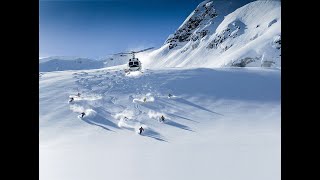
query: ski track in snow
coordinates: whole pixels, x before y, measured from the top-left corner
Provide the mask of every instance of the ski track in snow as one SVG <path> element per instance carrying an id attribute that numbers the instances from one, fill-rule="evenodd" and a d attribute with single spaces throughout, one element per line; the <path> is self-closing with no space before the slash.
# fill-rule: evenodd
<path id="1" fill-rule="evenodd" d="M 167 76 L 158 76 L 148 71 L 138 76 L 128 76 L 123 72 L 119 70 L 100 70 L 98 71 L 93 71 L 74 73 L 72 77 L 76 79 L 77 89 L 81 94 L 80 98 L 74 95 L 68 97 L 74 97 L 74 102 L 70 103 L 70 109 L 77 114 L 91 110 L 97 113 L 93 116 L 85 115 L 84 121 L 94 125 L 101 124 L 101 122 L 96 122 L 96 116 L 101 116 L 100 120 L 104 118 L 108 121 L 103 128 L 116 130 L 120 128 L 136 132 L 140 126 L 144 126 L 148 127 L 149 136 L 145 133 L 146 136 L 151 137 L 157 140 L 165 140 L 165 135 L 162 135 L 158 129 L 158 126 L 169 126 L 188 131 L 193 132 L 192 124 L 200 123 L 193 114 L 184 110 L 186 105 L 187 107 L 205 113 L 214 118 L 225 115 L 192 102 L 182 97 L 175 95 L 169 99 L 165 93 L 176 91 L 180 89 L 175 89 L 161 88 L 170 85 L 169 81 L 189 81 L 193 78 L 192 73 L 188 73 L 189 70 L 184 70 L 178 75 L 172 75 L 170 70 Z M 130 121 L 125 121 L 122 116 L 119 119 L 119 114 L 127 114 L 124 112 L 133 112 L 127 115 Z M 110 112 L 108 114 L 100 114 L 94 109 L 99 108 Z M 164 115 L 167 119 L 163 122 L 159 121 L 160 115 Z M 117 97 L 117 92 L 123 92 L 123 97 Z M 200 72 L 205 72 L 208 70 L 203 69 L 199 69 Z M 179 84 L 176 85 L 170 87 L 179 88 Z M 197 82 L 200 81 L 196 79 L 191 82 Z M 155 78 L 157 80 L 150 81 Z"/>
<path id="2" fill-rule="evenodd" d="M 73 78 L 76 78 L 77 89 L 81 94 L 81 96 L 71 95 L 68 97 L 74 97 L 74 101 L 70 104 L 70 108 L 74 113 L 79 114 L 84 111 L 86 114 L 83 119 L 78 115 L 79 118 L 92 125 L 97 125 L 107 130 L 114 129 L 116 123 L 119 128 L 137 132 L 140 126 L 145 127 L 145 132 L 141 135 L 161 141 L 167 141 L 163 135 L 156 130 L 157 123 L 171 126 L 180 129 L 192 131 L 190 127 L 177 122 L 173 119 L 182 120 L 188 119 L 189 118 L 171 115 L 170 119 L 168 114 L 156 112 L 156 116 L 149 114 L 156 108 L 167 109 L 172 108 L 169 102 L 167 107 L 166 102 L 170 98 L 152 89 L 159 89 L 159 84 L 153 83 L 147 80 L 149 73 L 132 73 L 128 75 L 119 70 L 111 71 L 103 70 L 99 71 L 73 73 Z M 95 116 L 99 115 L 94 109 L 94 104 L 99 104 L 102 102 L 108 102 L 103 104 L 106 108 L 112 106 L 118 106 L 119 110 L 115 112 L 109 112 L 114 115 L 110 116 L 111 127 L 107 127 L 97 123 L 93 123 Z M 117 92 L 119 90 L 126 90 L 127 96 L 127 101 L 120 103 L 119 100 L 113 92 Z M 159 119 L 161 115 L 165 115 L 167 117 L 166 121 L 161 123 Z M 139 83 L 131 83 L 138 79 L 136 78 L 142 79 L 138 81 L 146 82 L 142 87 Z M 87 111 L 92 111 L 96 113 L 91 114 L 87 115 Z M 130 118 L 124 121 L 124 117 Z M 154 94 L 156 97 L 159 101 L 155 100 Z"/>

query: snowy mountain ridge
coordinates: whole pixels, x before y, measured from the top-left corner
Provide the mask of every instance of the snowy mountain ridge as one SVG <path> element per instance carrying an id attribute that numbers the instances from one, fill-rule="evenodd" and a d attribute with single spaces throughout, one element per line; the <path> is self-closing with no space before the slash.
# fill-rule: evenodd
<path id="1" fill-rule="evenodd" d="M 207 0 L 199 4 L 197 8 L 191 13 L 174 34 L 170 35 L 162 47 L 148 54 L 146 62 L 150 68 L 153 67 L 159 68 L 164 67 L 228 67 L 232 66 L 239 67 L 251 66 L 258 67 L 281 67 L 281 2 L 268 0 L 251 2 L 241 7 L 230 13 L 222 10 L 231 5 L 222 1 L 209 1 Z"/>
<path id="2" fill-rule="evenodd" d="M 70 70 L 74 70 L 93 69 L 102 68 L 104 67 L 104 63 L 105 62 L 87 58 L 73 57 L 51 57 L 43 59 L 39 59 L 39 71 L 42 72 L 59 71 Z"/>
<path id="3" fill-rule="evenodd" d="M 39 59 L 39 71 L 42 72 L 60 71 L 69 70 L 82 70 L 97 69 L 107 67 L 122 65 L 127 63 L 129 56 L 125 55 L 112 55 L 112 56 L 100 58 L 99 59 L 70 56 L 54 56 L 46 58 L 43 58 Z"/>

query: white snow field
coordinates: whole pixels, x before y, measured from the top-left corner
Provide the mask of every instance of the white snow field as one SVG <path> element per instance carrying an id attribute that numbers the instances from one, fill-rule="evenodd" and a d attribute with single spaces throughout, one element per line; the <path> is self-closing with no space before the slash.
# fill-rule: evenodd
<path id="1" fill-rule="evenodd" d="M 280 122 L 280 90 L 281 70 L 273 68 L 218 68 L 214 69 L 202 68 L 171 68 L 146 70 L 142 73 L 126 76 L 123 71 L 123 65 L 114 67 L 92 70 L 49 72 L 43 72 L 39 82 L 40 96 L 39 126 L 40 174 L 40 180 L 103 180 L 107 179 L 120 180 L 150 180 L 177 179 L 192 180 L 196 179 L 209 180 L 213 179 L 226 180 L 240 179 L 247 180 L 275 180 L 280 179 L 280 135 L 281 131 Z M 137 132 L 141 125 L 145 130 L 140 136 Z M 161 115 L 165 116 L 165 122 L 158 121 Z M 79 118 L 81 111 L 86 113 L 83 119 Z M 74 97 L 74 102 L 68 103 L 70 96 Z M 168 98 L 170 92 L 174 97 Z M 80 91 L 80 97 L 75 96 Z"/>

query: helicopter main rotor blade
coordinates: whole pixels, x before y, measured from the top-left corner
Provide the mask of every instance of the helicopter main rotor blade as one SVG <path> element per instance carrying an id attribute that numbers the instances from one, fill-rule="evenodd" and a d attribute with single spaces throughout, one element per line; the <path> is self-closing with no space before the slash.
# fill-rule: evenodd
<path id="1" fill-rule="evenodd" d="M 133 54 L 130 52 L 131 53 L 127 52 L 123 52 L 125 53 L 117 53 L 112 55 L 118 55 L 129 54 Z"/>
<path id="2" fill-rule="evenodd" d="M 154 48 L 155 47 L 151 47 L 149 48 L 137 51 L 125 52 L 124 52 L 113 54 L 111 55 L 119 55 L 130 54 L 137 53 L 149 50 Z"/>
<path id="3" fill-rule="evenodd" d="M 137 51 L 134 51 L 132 52 L 137 53 L 149 50 L 154 48 L 155 47 L 151 47 L 149 48 Z"/>

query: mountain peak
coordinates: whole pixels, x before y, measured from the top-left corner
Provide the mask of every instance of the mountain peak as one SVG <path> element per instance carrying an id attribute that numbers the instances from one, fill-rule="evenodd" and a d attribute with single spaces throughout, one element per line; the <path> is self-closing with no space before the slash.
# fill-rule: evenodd
<path id="1" fill-rule="evenodd" d="M 182 24 L 176 31 L 175 33 L 170 35 L 168 39 L 166 40 L 165 44 L 169 44 L 169 49 L 171 49 L 179 45 L 179 43 L 183 43 L 192 40 L 194 41 L 207 35 L 208 31 L 206 28 L 211 22 L 214 18 L 218 16 L 218 15 L 213 5 L 213 1 L 207 0 L 198 5 L 196 9 L 190 14 Z"/>
<path id="2" fill-rule="evenodd" d="M 236 66 L 265 66 L 265 61 L 269 61 L 268 66 L 281 66 L 281 1 L 253 1 L 248 0 L 238 1 L 217 1 L 207 0 L 200 3 L 173 34 L 169 35 L 163 46 L 151 53 L 150 59 L 156 59 L 158 61 L 149 63 L 151 67 L 213 67 Z"/>

